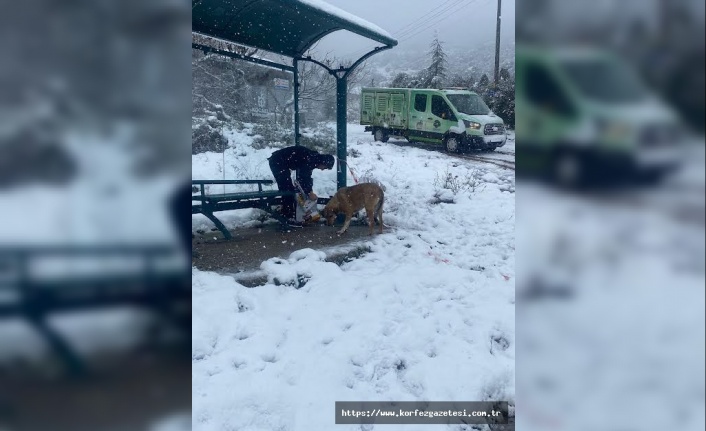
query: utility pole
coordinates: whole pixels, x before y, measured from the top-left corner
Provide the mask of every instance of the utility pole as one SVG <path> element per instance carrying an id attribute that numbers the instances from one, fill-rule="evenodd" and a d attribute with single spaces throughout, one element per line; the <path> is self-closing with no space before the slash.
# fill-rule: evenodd
<path id="1" fill-rule="evenodd" d="M 499 64 L 500 42 L 501 16 L 501 0 L 498 0 L 497 16 L 496 31 L 496 38 L 495 57 L 494 80 L 494 84 L 496 88 L 499 80 Z"/>
<path id="2" fill-rule="evenodd" d="M 670 40 L 670 36 L 672 36 L 672 17 L 673 11 L 672 6 L 669 1 L 664 0 L 660 0 L 659 4 L 660 22 L 660 26 L 661 40 L 665 43 Z"/>

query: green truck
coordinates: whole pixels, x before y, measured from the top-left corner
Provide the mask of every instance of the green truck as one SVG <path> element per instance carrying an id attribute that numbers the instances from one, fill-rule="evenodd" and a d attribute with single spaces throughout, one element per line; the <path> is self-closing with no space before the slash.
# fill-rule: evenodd
<path id="1" fill-rule="evenodd" d="M 675 113 L 649 91 L 636 74 L 623 60 L 605 51 L 593 48 L 517 46 L 516 53 L 516 155 L 518 172 L 539 174 L 567 186 L 622 176 L 647 178 L 656 181 L 679 166 L 687 130 Z"/>
<path id="2" fill-rule="evenodd" d="M 468 90 L 456 89 L 363 88 L 361 93 L 360 124 L 366 126 L 365 130 L 373 133 L 376 141 L 387 142 L 390 136 L 403 137 L 410 141 L 419 141 L 440 144 L 449 152 L 457 152 L 467 149 L 493 150 L 504 145 L 508 141 L 504 121 L 491 111 L 480 96 Z"/>

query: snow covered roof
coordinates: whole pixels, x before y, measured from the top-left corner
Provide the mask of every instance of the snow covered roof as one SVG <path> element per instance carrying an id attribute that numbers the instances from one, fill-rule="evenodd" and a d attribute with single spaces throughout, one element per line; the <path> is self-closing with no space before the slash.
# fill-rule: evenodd
<path id="1" fill-rule="evenodd" d="M 369 22 L 320 0 L 192 0 L 192 31 L 241 44 L 292 57 L 300 57 L 317 41 L 334 31 L 345 30 L 388 46 L 394 46 L 398 43 L 388 32 Z"/>

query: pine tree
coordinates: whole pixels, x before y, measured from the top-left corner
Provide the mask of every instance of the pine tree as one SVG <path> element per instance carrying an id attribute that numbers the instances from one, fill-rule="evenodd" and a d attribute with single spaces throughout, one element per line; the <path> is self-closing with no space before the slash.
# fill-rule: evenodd
<path id="1" fill-rule="evenodd" d="M 515 122 L 515 83 L 514 78 L 506 68 L 502 68 L 499 73 L 499 81 L 496 88 L 485 75 L 481 80 L 476 90 L 484 99 L 493 112 L 504 120 L 506 126 L 514 128 Z"/>
<path id="2" fill-rule="evenodd" d="M 435 32 L 433 41 L 430 46 L 431 64 L 423 73 L 423 86 L 430 88 L 441 88 L 445 82 L 446 76 L 446 64 L 447 66 L 446 54 L 443 50 L 443 43 L 439 40 L 437 32 Z"/>
<path id="3" fill-rule="evenodd" d="M 484 92 L 488 89 L 490 82 L 488 77 L 487 74 L 483 74 L 480 80 L 477 85 L 477 90 L 480 92 Z"/>
<path id="4" fill-rule="evenodd" d="M 401 72 L 396 75 L 391 84 L 392 88 L 409 88 L 410 86 L 410 82 L 412 81 L 412 77 L 410 77 L 407 73 Z"/>
<path id="5" fill-rule="evenodd" d="M 498 110 L 498 114 L 504 119 L 506 124 L 514 129 L 515 123 L 515 80 L 514 78 L 507 69 L 503 68 L 500 72 L 500 76 L 501 80 L 499 84 Z"/>
<path id="6" fill-rule="evenodd" d="M 451 87 L 457 87 L 467 89 L 473 89 L 475 85 L 475 81 L 472 75 L 454 74 L 448 79 L 447 84 Z"/>

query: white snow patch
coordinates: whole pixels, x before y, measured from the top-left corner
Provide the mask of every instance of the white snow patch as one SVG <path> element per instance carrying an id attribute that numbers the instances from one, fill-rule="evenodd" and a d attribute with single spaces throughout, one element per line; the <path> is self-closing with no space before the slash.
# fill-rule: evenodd
<path id="1" fill-rule="evenodd" d="M 449 131 L 453 133 L 461 134 L 465 132 L 465 126 L 462 120 L 459 119 L 457 125 L 455 126 L 450 127 Z"/>
<path id="2" fill-rule="evenodd" d="M 531 431 L 549 429 L 661 429 L 699 430 L 704 428 L 704 288 L 704 226 L 682 225 L 654 210 L 602 204 L 545 190 L 537 186 L 522 184 L 517 200 L 524 216 L 518 220 L 518 276 L 526 282 L 519 286 L 523 294 L 540 285 L 549 291 L 570 292 L 572 296 L 563 300 L 551 297 L 524 301 L 518 312 L 519 342 L 524 343 L 522 369 L 517 382 L 523 397 L 517 397 L 518 427 Z"/>
<path id="3" fill-rule="evenodd" d="M 351 23 L 387 38 L 393 39 L 390 33 L 376 25 L 371 23 L 368 21 L 321 0 L 296 0 L 299 2 L 320 10 L 324 12 L 335 16 L 343 20 Z"/>

